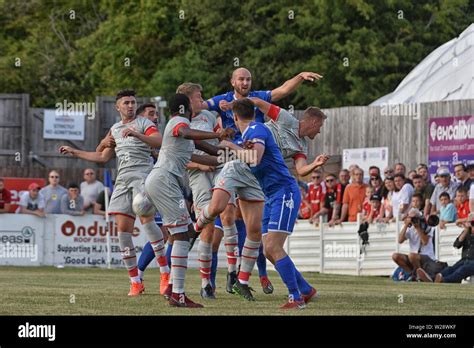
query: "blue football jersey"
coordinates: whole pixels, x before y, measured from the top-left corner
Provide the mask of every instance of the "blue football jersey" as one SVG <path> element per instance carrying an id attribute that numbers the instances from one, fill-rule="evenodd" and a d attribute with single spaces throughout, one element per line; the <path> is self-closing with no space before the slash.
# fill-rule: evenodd
<path id="1" fill-rule="evenodd" d="M 236 100 L 235 96 L 233 91 L 227 93 L 216 96 L 209 99 L 206 102 L 210 111 L 217 111 L 220 115 L 222 120 L 222 124 L 224 128 L 231 127 L 238 133 L 238 130 L 234 122 L 232 109 L 225 112 L 219 108 L 219 102 L 222 100 L 229 102 Z M 250 91 L 248 97 L 256 97 L 268 102 L 271 102 L 271 90 L 265 91 Z M 264 114 L 257 108 L 255 108 L 255 117 L 256 121 L 262 123 L 265 121 Z"/>
<path id="2" fill-rule="evenodd" d="M 277 145 L 269 128 L 262 123 L 256 122 L 251 122 L 248 127 L 243 133 L 242 138 L 244 142 L 248 140 L 253 143 L 265 146 L 265 150 L 260 163 L 256 166 L 251 166 L 251 170 L 259 182 L 265 195 L 268 197 L 279 190 L 283 187 L 289 187 L 292 185 L 297 185 L 295 180 L 289 171 L 282 156 L 281 152 Z"/>

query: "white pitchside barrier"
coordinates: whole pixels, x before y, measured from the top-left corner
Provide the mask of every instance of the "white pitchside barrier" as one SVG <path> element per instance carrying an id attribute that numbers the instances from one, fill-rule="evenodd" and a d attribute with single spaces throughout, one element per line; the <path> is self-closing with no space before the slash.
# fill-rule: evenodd
<path id="1" fill-rule="evenodd" d="M 107 244 L 105 219 L 96 215 L 89 215 L 78 217 L 66 215 L 49 215 L 43 218 L 30 215 L 10 214 L 0 214 L 0 265 L 37 266 L 44 265 L 84 267 L 107 267 Z M 391 275 L 396 266 L 391 257 L 394 252 L 409 253 L 408 241 L 401 245 L 397 241 L 401 225 L 396 223 L 386 224 L 373 224 L 369 226 L 369 244 L 364 253 L 357 232 L 359 228 L 358 223 L 344 223 L 331 228 L 325 223 L 318 226 L 312 225 L 305 220 L 299 220 L 285 246 L 286 250 L 299 270 L 324 273 L 355 275 L 371 275 L 384 276 Z M 435 251 L 438 259 L 451 265 L 460 259 L 462 252 L 451 245 L 462 230 L 453 224 L 449 224 L 445 230 L 436 230 Z M 112 220 L 109 224 L 111 232 L 110 245 L 111 267 L 123 266 L 119 249 L 116 226 Z M 133 240 L 139 256 L 147 239 L 140 222 L 136 221 Z M 196 244 L 190 254 L 189 268 L 198 268 Z M 226 267 L 225 251 L 222 244 L 219 253 L 219 267 Z M 157 267 L 154 260 L 149 266 Z M 269 262 L 269 269 L 274 269 Z"/>

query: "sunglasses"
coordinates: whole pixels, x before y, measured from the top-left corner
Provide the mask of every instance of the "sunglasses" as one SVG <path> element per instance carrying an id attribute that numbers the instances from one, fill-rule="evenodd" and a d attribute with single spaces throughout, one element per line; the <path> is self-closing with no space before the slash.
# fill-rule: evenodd
<path id="1" fill-rule="evenodd" d="M 335 180 L 333 179 L 326 179 L 326 182 L 330 183 L 328 182 L 332 182 Z"/>
<path id="2" fill-rule="evenodd" d="M 55 178 L 56 179 L 60 177 L 58 176 L 51 176 L 48 178 Z"/>
<path id="3" fill-rule="evenodd" d="M 379 179 L 375 177 L 370 179 L 372 181 L 378 181 Z"/>

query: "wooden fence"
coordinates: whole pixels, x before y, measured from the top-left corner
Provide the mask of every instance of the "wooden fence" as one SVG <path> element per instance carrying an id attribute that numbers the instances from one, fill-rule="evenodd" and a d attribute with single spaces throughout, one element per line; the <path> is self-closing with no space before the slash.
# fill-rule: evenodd
<path id="1" fill-rule="evenodd" d="M 415 167 L 417 163 L 428 161 L 428 119 L 434 117 L 474 115 L 474 99 L 420 104 L 407 115 L 397 116 L 397 111 L 379 106 L 358 106 L 329 109 L 323 109 L 328 117 L 321 132 L 310 145 L 309 158 L 313 159 L 319 153 L 325 152 L 333 156 L 328 172 L 340 169 L 342 150 L 346 148 L 377 147 L 387 146 L 389 150 L 389 163 L 404 162 L 409 169 Z M 43 139 L 43 109 L 30 108 L 28 94 L 0 94 L 0 176 L 44 177 L 51 168 L 58 168 L 65 182 L 82 180 L 82 169 L 89 167 L 98 169 L 100 179 L 103 168 L 115 168 L 113 161 L 106 165 L 99 167 L 86 161 L 68 158 L 57 153 L 58 147 L 64 144 L 85 150 L 93 150 L 112 124 L 118 121 L 118 114 L 115 108 L 115 99 L 111 97 L 97 97 L 95 107 L 95 119 L 85 119 L 85 141 L 67 141 Z M 139 104 L 149 102 L 151 98 L 136 98 Z M 302 117 L 302 111 L 295 111 L 295 117 Z"/>

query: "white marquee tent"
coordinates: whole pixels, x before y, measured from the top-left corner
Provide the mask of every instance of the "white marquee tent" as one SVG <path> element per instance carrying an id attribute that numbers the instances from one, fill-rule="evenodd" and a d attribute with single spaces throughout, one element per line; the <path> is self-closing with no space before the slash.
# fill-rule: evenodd
<path id="1" fill-rule="evenodd" d="M 408 74 L 393 92 L 382 97 L 371 103 L 370 105 L 393 104 L 404 104 L 424 102 L 465 99 L 474 99 L 474 22 L 456 38 L 452 39 L 436 49 L 432 52 Z"/>

